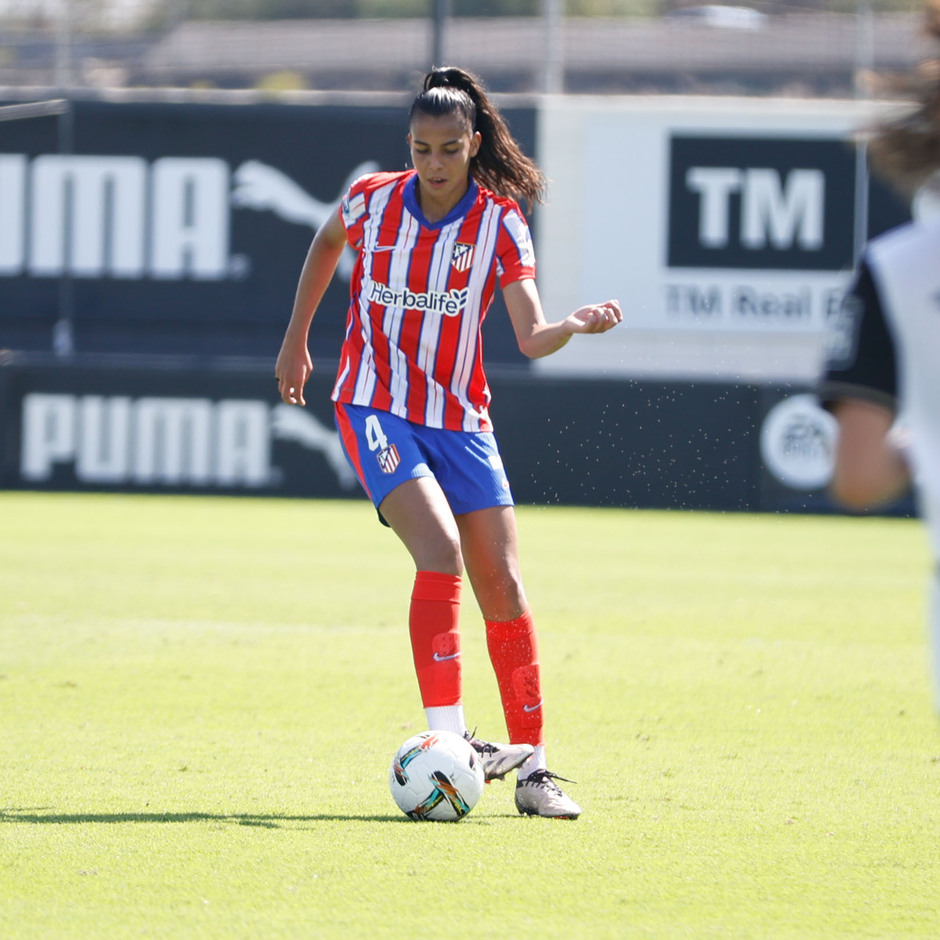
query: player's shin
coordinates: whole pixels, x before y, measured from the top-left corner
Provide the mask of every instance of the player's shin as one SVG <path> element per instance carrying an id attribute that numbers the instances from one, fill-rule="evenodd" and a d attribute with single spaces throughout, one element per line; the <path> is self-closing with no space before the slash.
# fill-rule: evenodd
<path id="1" fill-rule="evenodd" d="M 459 619 L 461 580 L 459 576 L 419 570 L 415 577 L 409 616 L 409 627 L 415 668 L 422 702 L 435 727 L 460 733 L 464 728 L 450 727 L 451 723 L 462 724 Z"/>
<path id="2" fill-rule="evenodd" d="M 530 611 L 512 621 L 486 621 L 487 647 L 497 680 L 510 741 L 514 743 L 525 743 L 537 746 L 543 744 L 543 706 L 535 625 Z"/>

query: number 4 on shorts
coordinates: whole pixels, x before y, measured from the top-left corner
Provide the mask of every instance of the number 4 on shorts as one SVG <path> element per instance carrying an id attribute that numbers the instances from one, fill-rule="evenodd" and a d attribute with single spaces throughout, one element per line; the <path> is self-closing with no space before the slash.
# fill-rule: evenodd
<path id="1" fill-rule="evenodd" d="M 377 416 L 371 413 L 367 418 L 365 424 L 366 438 L 370 451 L 375 452 L 377 460 L 382 471 L 389 474 L 393 473 L 400 462 L 400 457 L 397 449 L 394 444 L 390 445 Z"/>

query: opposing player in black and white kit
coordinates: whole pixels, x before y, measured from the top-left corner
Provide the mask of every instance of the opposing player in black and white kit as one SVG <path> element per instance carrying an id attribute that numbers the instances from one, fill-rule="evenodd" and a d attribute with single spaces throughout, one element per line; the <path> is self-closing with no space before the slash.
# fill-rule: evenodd
<path id="1" fill-rule="evenodd" d="M 892 502 L 913 484 L 929 533 L 934 560 L 940 565 L 940 213 L 926 211 L 918 218 L 871 241 L 865 249 L 846 300 L 846 313 L 854 320 L 853 341 L 840 359 L 830 362 L 819 389 L 821 399 L 838 420 L 839 434 L 831 492 L 835 498 L 851 509 L 863 510 Z M 872 163 L 893 181 L 911 191 L 920 188 L 919 204 L 936 202 L 940 167 L 940 68 L 920 68 L 910 81 L 918 101 L 913 111 L 878 128 L 871 142 Z M 940 711 L 940 575 L 936 564 L 932 588 L 930 637 L 937 707 Z M 940 0 L 933 0 L 928 8 L 927 29 L 934 39 L 940 39 Z"/>

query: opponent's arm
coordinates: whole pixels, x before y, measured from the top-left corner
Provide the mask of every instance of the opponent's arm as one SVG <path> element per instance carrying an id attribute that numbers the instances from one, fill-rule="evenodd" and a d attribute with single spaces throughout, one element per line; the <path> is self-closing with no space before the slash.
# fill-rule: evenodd
<path id="1" fill-rule="evenodd" d="M 622 321 L 622 314 L 618 300 L 611 300 L 601 304 L 583 306 L 564 319 L 554 323 L 546 322 L 535 282 L 531 277 L 509 283 L 503 290 L 503 294 L 520 351 L 529 358 L 538 358 L 549 355 L 562 348 L 575 333 L 604 333 Z"/>
<path id="2" fill-rule="evenodd" d="M 868 509 L 889 503 L 901 496 L 910 483 L 909 470 L 896 436 L 892 431 L 895 415 L 888 407 L 860 399 L 841 399 L 831 406 L 839 427 L 834 468 L 830 489 L 834 498 L 848 508 L 856 510 Z"/>
<path id="3" fill-rule="evenodd" d="M 301 271 L 291 316 L 276 363 L 275 372 L 282 400 L 287 403 L 305 405 L 303 389 L 314 369 L 308 348 L 308 334 L 314 315 L 331 280 L 346 243 L 345 229 L 338 213 L 334 213 L 315 234 Z"/>

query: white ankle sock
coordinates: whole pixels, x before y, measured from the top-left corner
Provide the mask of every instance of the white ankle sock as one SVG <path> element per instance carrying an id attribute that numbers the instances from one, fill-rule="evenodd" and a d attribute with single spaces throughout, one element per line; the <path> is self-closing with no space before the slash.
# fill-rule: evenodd
<path id="1" fill-rule="evenodd" d="M 518 771 L 518 779 L 521 780 L 525 779 L 536 770 L 547 769 L 545 749 L 545 745 L 537 745 L 534 752 L 521 766 Z"/>
<path id="2" fill-rule="evenodd" d="M 429 730 L 437 730 L 450 731 L 463 736 L 468 729 L 465 721 L 463 705 L 459 704 L 451 706 L 425 707 L 426 716 Z"/>

